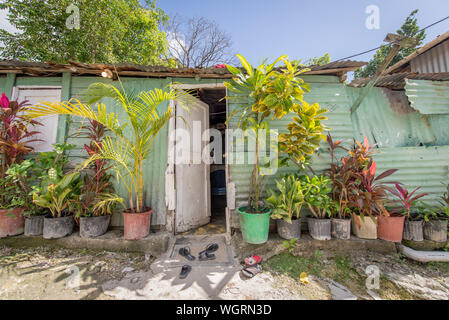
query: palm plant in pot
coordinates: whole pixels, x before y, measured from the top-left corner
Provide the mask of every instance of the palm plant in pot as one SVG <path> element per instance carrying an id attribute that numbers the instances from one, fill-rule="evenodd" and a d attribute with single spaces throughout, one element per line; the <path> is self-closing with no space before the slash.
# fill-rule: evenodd
<path id="1" fill-rule="evenodd" d="M 268 236 L 271 211 L 261 203 L 265 180 L 270 171 L 263 169 L 271 166 L 271 159 L 267 159 L 260 151 L 260 147 L 266 140 L 266 135 L 269 130 L 269 120 L 275 118 L 280 119 L 291 112 L 302 112 L 303 100 L 304 93 L 310 90 L 309 86 L 298 76 L 308 69 L 302 69 L 297 65 L 292 65 L 286 56 L 282 56 L 271 64 L 263 63 L 255 69 L 242 55 L 237 55 L 243 66 L 243 70 L 228 65 L 227 69 L 233 74 L 233 80 L 225 83 L 227 89 L 237 95 L 236 99 L 240 101 L 245 98 L 248 102 L 233 110 L 227 122 L 236 117 L 238 121 L 237 127 L 250 136 L 255 144 L 253 169 L 251 174 L 249 195 L 247 205 L 237 209 L 240 217 L 240 224 L 244 240 L 249 243 L 256 244 L 266 243 Z M 281 61 L 285 64 L 281 68 L 275 69 L 276 65 Z M 233 97 L 228 96 L 230 101 Z"/>
<path id="2" fill-rule="evenodd" d="M 301 208 L 304 202 L 304 197 L 302 193 L 301 181 L 293 174 L 288 175 L 282 176 L 280 180 L 276 180 L 276 190 L 269 189 L 269 193 L 272 195 L 266 199 L 267 206 L 272 210 L 271 218 L 277 221 L 277 226 L 278 234 L 283 238 L 289 240 L 294 238 L 299 240 L 301 236 L 301 220 L 300 216 Z"/>
<path id="3" fill-rule="evenodd" d="M 175 114 L 171 107 L 164 107 L 170 100 L 177 101 L 179 105 L 187 109 L 193 102 L 189 93 L 175 88 L 163 90 L 157 88 L 153 90 L 143 91 L 137 94 L 126 92 L 120 81 L 121 88 L 118 88 L 111 84 L 97 83 L 90 85 L 83 95 L 84 103 L 75 99 L 68 102 L 44 102 L 37 106 L 33 106 L 27 113 L 30 118 L 57 114 L 74 116 L 92 120 L 102 125 L 111 132 L 98 147 L 99 152 L 93 155 L 85 161 L 82 167 L 86 167 L 91 163 L 101 159 L 110 160 L 117 177 L 121 180 L 128 193 L 129 208 L 123 212 L 124 220 L 124 238 L 128 240 L 137 240 L 149 235 L 152 209 L 146 205 L 145 195 L 144 170 L 145 161 L 150 158 L 153 144 L 158 134 Z M 119 112 L 125 114 L 124 123 L 120 123 L 118 113 L 106 111 L 106 104 L 98 101 L 104 98 L 111 98 L 120 108 Z M 91 105 L 96 104 L 95 108 Z M 126 131 L 127 126 L 130 130 Z"/>
<path id="4" fill-rule="evenodd" d="M 419 187 L 417 188 L 411 192 L 410 192 L 404 187 L 399 184 L 395 184 L 395 189 L 389 189 L 390 192 L 398 198 L 400 206 L 398 213 L 406 217 L 404 228 L 403 237 L 405 240 L 422 241 L 424 240 L 423 235 L 423 227 L 424 221 L 421 216 L 413 212 L 412 211 L 418 199 L 419 199 L 429 194 L 423 193 L 417 194 L 417 191 L 421 188 Z"/>
<path id="5" fill-rule="evenodd" d="M 53 151 L 39 153 L 37 157 L 35 175 L 40 184 L 33 187 L 32 192 L 33 202 L 38 206 L 44 209 L 46 213 L 43 226 L 43 237 L 46 239 L 52 239 L 61 238 L 69 235 L 73 232 L 75 204 L 79 199 L 82 182 L 79 171 L 69 171 L 69 160 L 66 152 L 74 148 L 74 145 L 60 144 L 55 144 Z"/>
<path id="6" fill-rule="evenodd" d="M 123 199 L 116 194 L 112 182 L 113 175 L 108 172 L 108 164 L 106 159 L 97 159 L 89 164 L 84 170 L 83 184 L 80 197 L 76 203 L 77 207 L 75 218 L 79 219 L 80 233 L 81 237 L 91 238 L 100 236 L 107 232 L 110 222 L 112 213 L 116 208 L 118 204 L 124 205 Z M 98 156 L 101 150 L 102 141 L 107 130 L 103 125 L 93 120 L 88 119 L 88 125 L 82 126 L 80 132 L 75 135 L 79 138 L 90 139 L 90 145 L 83 145 L 89 157 Z"/>
<path id="7" fill-rule="evenodd" d="M 0 178 L 2 182 L 0 186 L 0 236 L 11 236 L 20 234 L 24 232 L 24 226 L 25 222 L 23 214 L 22 201 L 13 201 L 13 199 L 18 199 L 23 197 L 21 189 L 10 178 L 6 178 L 6 173 L 11 166 L 22 162 L 24 156 L 32 152 L 34 148 L 29 144 L 38 140 L 35 137 L 39 132 L 33 129 L 41 124 L 37 121 L 28 119 L 22 114 L 27 110 L 26 104 L 27 100 L 20 103 L 16 101 L 10 101 L 3 92 L 0 98 L 1 111 L 0 118 L 0 149 L 1 157 Z"/>
<path id="8" fill-rule="evenodd" d="M 315 176 L 311 178 L 307 175 L 301 176 L 304 198 L 304 202 L 308 207 L 312 216 L 307 219 L 309 230 L 309 232 L 313 239 L 320 240 L 331 240 L 331 213 L 335 208 L 335 203 L 329 195 L 332 189 L 331 186 L 331 182 L 328 177 L 322 176 Z"/>

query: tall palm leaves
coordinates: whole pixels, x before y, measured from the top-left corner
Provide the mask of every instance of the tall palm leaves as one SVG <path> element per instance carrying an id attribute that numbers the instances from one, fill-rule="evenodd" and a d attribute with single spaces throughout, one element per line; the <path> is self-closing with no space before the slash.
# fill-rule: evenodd
<path id="1" fill-rule="evenodd" d="M 185 91 L 172 89 L 166 90 L 156 89 L 135 94 L 126 92 L 123 88 L 119 89 L 112 85 L 101 83 L 95 83 L 88 87 L 83 96 L 83 102 L 75 99 L 68 102 L 44 102 L 39 105 L 29 108 L 27 115 L 32 118 L 56 114 L 76 116 L 93 120 L 103 125 L 112 132 L 112 136 L 106 137 L 101 145 L 99 145 L 100 153 L 91 157 L 84 163 L 85 167 L 92 161 L 100 159 L 114 160 L 116 173 L 123 182 L 129 194 L 130 209 L 136 212 L 145 212 L 143 169 L 143 161 L 149 157 L 151 149 L 157 135 L 175 114 L 169 106 L 163 113 L 157 109 L 160 105 L 171 100 L 176 101 L 185 108 L 192 104 L 193 100 L 191 95 Z M 117 113 L 107 111 L 104 103 L 99 101 L 104 98 L 110 98 L 119 104 L 126 115 L 127 119 L 121 124 Z M 131 130 L 131 135 L 124 132 L 128 126 Z M 96 104 L 95 109 L 91 106 Z M 134 195 L 136 200 L 134 205 Z"/>

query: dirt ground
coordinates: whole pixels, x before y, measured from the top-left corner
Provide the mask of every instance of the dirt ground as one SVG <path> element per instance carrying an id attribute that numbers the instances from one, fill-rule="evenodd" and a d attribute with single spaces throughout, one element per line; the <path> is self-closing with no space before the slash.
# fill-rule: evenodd
<path id="1" fill-rule="evenodd" d="M 449 300 L 449 264 L 418 264 L 398 255 L 389 256 L 372 253 L 354 256 L 341 256 L 337 254 L 317 252 L 311 257 L 296 257 L 286 251 L 270 259 L 263 264 L 264 272 L 249 280 L 241 276 L 238 267 L 216 270 L 212 268 L 192 271 L 191 275 L 184 281 L 177 278 L 179 270 L 175 269 L 156 273 L 150 268 L 155 259 L 149 255 L 91 251 L 41 248 L 31 249 L 15 249 L 4 247 L 0 249 L 0 299 L 140 299 L 240 299 L 245 300 L 268 299 L 338 299 L 329 286 L 330 282 L 342 285 L 357 299 L 436 299 Z M 367 290 L 365 282 L 368 276 L 365 269 L 370 266 L 376 266 L 380 272 L 379 289 Z M 300 277 L 304 271 L 308 277 L 300 282 Z"/>

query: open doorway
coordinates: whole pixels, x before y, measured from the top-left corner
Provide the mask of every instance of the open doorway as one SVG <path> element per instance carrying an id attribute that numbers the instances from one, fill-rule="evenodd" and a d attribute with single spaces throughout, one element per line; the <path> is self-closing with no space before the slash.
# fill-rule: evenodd
<path id="1" fill-rule="evenodd" d="M 225 148 L 227 109 L 225 97 L 226 91 L 225 87 L 210 86 L 203 86 L 193 90 L 189 87 L 190 92 L 195 95 L 198 100 L 197 107 L 194 111 L 186 115 L 188 119 L 193 118 L 197 119 L 207 117 L 202 122 L 201 129 L 205 131 L 210 128 L 207 138 L 203 135 L 202 139 L 209 145 L 210 160 L 208 164 L 194 165 L 187 166 L 183 165 L 176 166 L 177 203 L 176 208 L 176 233 L 182 233 L 188 235 L 209 235 L 226 233 L 226 177 L 224 153 Z M 197 198 L 194 190 L 203 190 L 207 185 L 206 196 Z M 183 127 L 185 126 L 176 121 L 176 127 L 179 128 L 178 124 Z M 201 112 L 201 117 L 193 114 Z M 192 170 L 193 175 L 185 173 Z M 208 212 L 203 212 L 206 207 Z M 207 206 L 203 204 L 208 201 Z"/>

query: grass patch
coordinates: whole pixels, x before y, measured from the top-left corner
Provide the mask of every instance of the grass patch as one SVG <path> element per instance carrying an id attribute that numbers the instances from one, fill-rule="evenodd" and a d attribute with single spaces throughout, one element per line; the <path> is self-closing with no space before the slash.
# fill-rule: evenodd
<path id="1" fill-rule="evenodd" d="M 449 275 L 449 263 L 445 262 L 429 262 L 427 265 L 432 269 L 437 270 L 444 273 Z"/>
<path id="2" fill-rule="evenodd" d="M 290 253 L 285 252 L 273 257 L 264 263 L 264 266 L 269 270 L 277 273 L 286 274 L 296 279 L 299 278 L 301 273 L 304 272 L 314 275 L 319 275 L 322 269 L 322 265 L 320 261 L 321 256 L 321 252 L 317 251 L 314 256 L 315 257 L 310 258 L 295 256 Z"/>

